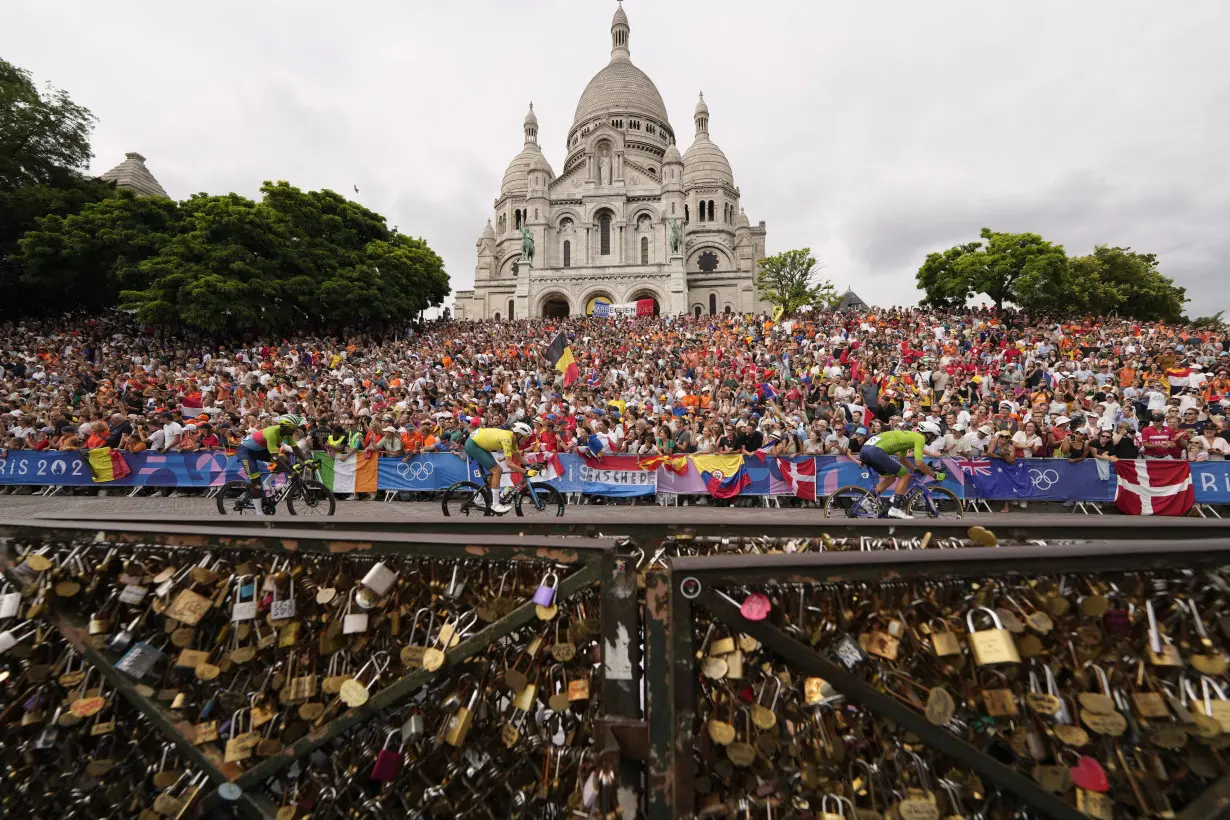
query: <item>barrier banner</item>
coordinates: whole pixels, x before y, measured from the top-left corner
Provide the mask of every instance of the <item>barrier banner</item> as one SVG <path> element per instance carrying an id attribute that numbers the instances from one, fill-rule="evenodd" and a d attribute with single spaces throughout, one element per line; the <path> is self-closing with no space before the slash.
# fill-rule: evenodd
<path id="1" fill-rule="evenodd" d="M 96 484 L 82 451 L 57 452 L 0 450 L 0 485 L 56 485 L 72 487 L 130 487 L 207 488 L 245 477 L 236 458 L 218 450 L 193 453 L 123 453 L 132 472 L 123 477 Z M 1026 459 L 1013 464 L 1006 477 L 993 470 L 1004 463 L 985 459 L 959 462 L 943 459 L 948 477 L 942 485 L 963 499 L 1113 502 L 1117 481 L 1112 470 L 1099 471 L 1099 462 L 1089 459 L 1072 465 L 1063 459 Z M 560 492 L 627 497 L 659 492 L 689 495 L 709 495 L 708 489 L 690 456 L 681 475 L 676 461 L 656 469 L 644 468 L 659 463 L 641 456 L 614 455 L 595 460 L 564 453 L 548 474 L 563 471 L 549 480 Z M 464 479 L 479 480 L 478 466 L 455 454 L 442 453 L 417 456 L 406 462 L 394 457 L 378 459 L 377 490 L 436 492 Z M 795 456 L 790 461 L 815 460 L 817 497 L 824 497 L 843 485 L 874 486 L 876 476 L 854 459 L 842 456 Z M 1230 504 L 1230 461 L 1191 462 L 1191 475 L 1196 504 Z M 779 458 L 753 456 L 744 458 L 743 468 L 751 482 L 739 495 L 794 495 L 781 473 Z"/>
<path id="2" fill-rule="evenodd" d="M 627 455 L 611 455 L 598 458 L 584 458 L 580 468 L 581 490 L 584 494 L 602 495 L 612 497 L 629 497 L 655 494 L 657 490 L 657 476 L 666 470 L 647 470 L 643 469 L 637 456 Z M 561 487 L 561 491 L 571 492 Z"/>
<path id="3" fill-rule="evenodd" d="M 1062 459 L 1024 459 L 1011 464 L 999 459 L 959 460 L 959 468 L 969 486 L 969 497 L 990 500 L 1049 501 L 1082 501 L 1113 502 L 1115 495 L 1114 483 L 1100 474 L 1096 460 L 1087 459 L 1074 464 Z"/>
<path id="4" fill-rule="evenodd" d="M 137 486 L 199 488 L 220 486 L 228 481 L 244 477 L 237 458 L 222 451 L 208 451 L 196 453 L 157 453 L 147 451 L 139 453 L 125 453 L 124 457 L 130 468 L 129 475 L 106 482 L 104 487 L 130 487 Z M 51 452 L 10 450 L 0 460 L 0 485 L 20 485 L 101 486 L 96 485 L 80 451 Z"/>
<path id="5" fill-rule="evenodd" d="M 1196 503 L 1201 504 L 1230 504 L 1230 461 L 1212 461 L 1208 462 L 1191 462 L 1192 482 L 1195 491 Z"/>
<path id="6" fill-rule="evenodd" d="M 397 491 L 428 492 L 440 491 L 455 483 L 466 480 L 469 474 L 467 470 L 468 459 L 449 453 L 413 456 L 408 462 L 398 458 L 381 458 L 379 462 L 378 488 L 382 490 Z M 473 480 L 481 480 L 480 475 L 475 475 Z M 478 465 L 474 464 L 476 474 Z"/>

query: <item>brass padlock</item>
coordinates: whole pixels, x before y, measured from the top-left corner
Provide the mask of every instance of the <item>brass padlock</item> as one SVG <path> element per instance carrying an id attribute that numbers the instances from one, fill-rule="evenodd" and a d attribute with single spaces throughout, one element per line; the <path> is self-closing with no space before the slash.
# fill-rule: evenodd
<path id="1" fill-rule="evenodd" d="M 968 638 L 975 661 L 979 666 L 1010 663 L 1021 663 L 1011 632 L 1003 628 L 998 616 L 993 610 L 987 607 L 976 607 L 968 613 L 966 622 L 969 634 Z M 975 630 L 973 620 L 974 614 L 979 611 L 983 611 L 991 618 L 995 628 L 979 632 Z"/>
<path id="2" fill-rule="evenodd" d="M 444 736 L 445 742 L 454 747 L 459 747 L 463 745 L 473 720 L 473 710 L 476 704 L 479 692 L 476 686 L 466 706 L 460 707 L 450 718 Z"/>

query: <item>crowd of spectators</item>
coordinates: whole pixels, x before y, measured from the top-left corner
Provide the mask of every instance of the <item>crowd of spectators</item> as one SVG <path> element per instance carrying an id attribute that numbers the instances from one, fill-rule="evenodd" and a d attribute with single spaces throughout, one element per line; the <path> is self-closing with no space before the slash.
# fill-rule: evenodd
<path id="1" fill-rule="evenodd" d="M 69 450 L 107 446 L 126 451 L 189 451 L 229 448 L 287 411 L 306 416 L 315 448 L 343 456 L 362 451 L 403 458 L 426 452 L 460 452 L 470 429 L 528 420 L 534 427 L 533 449 L 565 453 L 584 448 L 631 454 L 742 453 L 855 455 L 870 435 L 931 419 L 945 431 L 933 454 L 961 458 L 1163 458 L 1222 461 L 1230 452 L 1230 342 L 1223 333 L 1113 319 L 1058 323 L 1007 311 L 877 308 L 854 312 L 807 314 L 775 324 L 764 315 L 430 323 L 398 333 L 227 342 L 145 329 L 123 314 L 22 321 L 5 325 L 0 336 L 0 444 L 4 449 Z M 568 386 L 541 353 L 560 329 L 567 333 L 581 376 Z"/>

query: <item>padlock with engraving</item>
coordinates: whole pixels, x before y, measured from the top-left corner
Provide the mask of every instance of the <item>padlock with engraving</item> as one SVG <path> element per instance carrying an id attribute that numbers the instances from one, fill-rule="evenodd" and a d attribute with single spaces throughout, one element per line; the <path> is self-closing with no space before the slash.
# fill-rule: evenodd
<path id="1" fill-rule="evenodd" d="M 399 742 L 395 749 L 389 747 L 395 737 L 400 733 L 396 729 L 388 732 L 383 746 L 378 753 L 370 775 L 371 779 L 378 782 L 387 783 L 397 778 L 401 771 L 405 758 Z"/>
<path id="2" fill-rule="evenodd" d="M 162 656 L 161 650 L 145 642 L 137 642 L 130 647 L 115 665 L 116 669 L 138 680 L 150 672 Z"/>
<path id="3" fill-rule="evenodd" d="M 1008 630 L 1004 629 L 995 611 L 987 607 L 976 607 L 968 613 L 966 621 L 969 634 L 968 638 L 975 661 L 979 666 L 1010 663 L 1020 663 L 1020 658 L 1011 634 Z M 977 632 L 974 625 L 974 615 L 979 611 L 985 612 L 993 622 L 995 628 Z"/>
<path id="4" fill-rule="evenodd" d="M 533 601 L 536 605 L 544 607 L 549 607 L 553 605 L 558 585 L 558 575 L 552 571 L 548 571 L 544 576 L 533 596 Z"/>
<path id="5" fill-rule="evenodd" d="M 460 707 L 449 719 L 444 734 L 444 741 L 452 747 L 460 747 L 464 744 L 473 720 L 473 711 L 476 705 L 479 692 L 475 686 L 466 705 Z"/>
<path id="6" fill-rule="evenodd" d="M 386 596 L 396 582 L 398 577 L 397 573 L 390 569 L 382 562 L 378 562 L 370 568 L 363 578 L 361 583 L 381 597 Z"/>
<path id="7" fill-rule="evenodd" d="M 243 575 L 236 578 L 231 621 L 236 622 L 256 619 L 258 607 L 258 590 L 257 577 L 253 575 Z"/>
<path id="8" fill-rule="evenodd" d="M 279 597 L 280 590 L 276 586 L 272 592 L 272 599 L 270 603 L 270 620 L 281 621 L 289 620 L 295 617 L 296 613 L 295 588 L 295 582 L 292 577 L 288 582 L 288 589 L 284 597 Z"/>

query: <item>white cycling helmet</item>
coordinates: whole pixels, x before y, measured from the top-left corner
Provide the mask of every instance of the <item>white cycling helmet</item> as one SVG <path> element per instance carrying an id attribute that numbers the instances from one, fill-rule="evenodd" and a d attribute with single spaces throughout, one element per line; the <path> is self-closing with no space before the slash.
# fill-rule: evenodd
<path id="1" fill-rule="evenodd" d="M 530 426 L 524 422 L 515 422 L 512 427 L 512 431 L 519 436 L 527 436 L 532 434 L 532 430 Z"/>
<path id="2" fill-rule="evenodd" d="M 938 425 L 929 421 L 924 421 L 918 425 L 918 431 L 925 434 L 937 437 L 941 435 L 941 431 Z"/>

